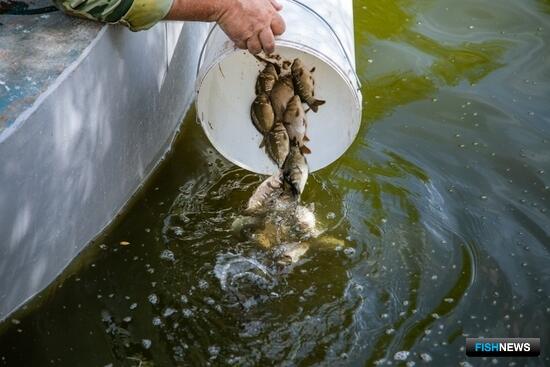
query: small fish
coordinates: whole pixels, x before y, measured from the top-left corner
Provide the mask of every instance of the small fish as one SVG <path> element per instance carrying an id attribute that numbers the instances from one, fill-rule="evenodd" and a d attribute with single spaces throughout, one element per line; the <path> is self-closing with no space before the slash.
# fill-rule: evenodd
<path id="1" fill-rule="evenodd" d="M 276 122 L 272 130 L 267 134 L 266 141 L 266 145 L 267 151 L 269 155 L 275 162 L 280 169 L 287 158 L 290 149 L 289 144 L 289 139 L 287 131 L 282 122 Z"/>
<path id="2" fill-rule="evenodd" d="M 273 127 L 274 123 L 274 114 L 269 97 L 264 93 L 258 95 L 252 104 L 251 109 L 251 117 L 254 125 L 257 129 L 262 135 L 266 135 Z"/>
<path id="3" fill-rule="evenodd" d="M 274 256 L 278 259 L 277 263 L 282 266 L 294 264 L 308 251 L 309 247 L 308 243 L 298 242 L 293 243 L 287 243 L 279 245 L 273 252 Z"/>
<path id="4" fill-rule="evenodd" d="M 261 71 L 257 79 L 255 89 L 256 94 L 259 95 L 264 93 L 269 95 L 275 83 L 278 79 L 278 74 L 274 65 L 270 63 L 268 63 L 262 72 Z"/>
<path id="5" fill-rule="evenodd" d="M 292 64 L 291 71 L 292 69 L 292 76 L 297 93 L 300 97 L 314 112 L 318 112 L 318 106 L 325 104 L 325 101 L 321 100 L 315 99 L 315 95 L 314 88 L 315 82 L 311 73 L 316 69 L 314 68 L 308 71 L 302 61 L 297 57 Z"/>
<path id="6" fill-rule="evenodd" d="M 290 141 L 296 140 L 303 154 L 309 154 L 312 152 L 305 145 L 305 141 L 309 141 L 309 138 L 306 136 L 307 124 L 306 116 L 299 96 L 294 96 L 287 105 L 283 120 L 289 136 Z"/>
<path id="7" fill-rule="evenodd" d="M 271 176 L 262 182 L 256 189 L 253 194 L 249 199 L 244 213 L 255 213 L 259 211 L 266 206 L 266 203 L 272 198 L 276 196 L 278 192 L 282 190 L 282 178 L 280 172 Z"/>
<path id="8" fill-rule="evenodd" d="M 273 87 L 270 96 L 271 103 L 275 114 L 275 119 L 278 121 L 282 120 L 288 103 L 294 95 L 294 88 L 291 76 L 286 76 L 279 78 Z"/>
<path id="9" fill-rule="evenodd" d="M 291 191 L 295 197 L 299 197 L 304 189 L 308 178 L 309 170 L 306 158 L 303 155 L 295 139 L 290 146 L 290 151 L 286 160 L 283 166 L 283 174 L 284 184 L 290 186 Z"/>

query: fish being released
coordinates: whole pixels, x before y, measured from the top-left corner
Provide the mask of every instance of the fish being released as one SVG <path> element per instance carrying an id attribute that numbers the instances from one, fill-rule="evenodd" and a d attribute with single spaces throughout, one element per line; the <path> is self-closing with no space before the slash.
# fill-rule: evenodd
<path id="1" fill-rule="evenodd" d="M 292 76 L 295 88 L 297 93 L 300 97 L 314 112 L 318 112 L 318 106 L 325 104 L 325 101 L 321 100 L 315 99 L 315 95 L 314 88 L 315 82 L 311 73 L 316 69 L 314 68 L 308 71 L 302 61 L 298 58 L 296 58 L 293 63 L 291 68 L 292 72 Z"/>
<path id="2" fill-rule="evenodd" d="M 260 184 L 249 199 L 245 211 L 246 214 L 257 213 L 264 209 L 270 199 L 277 197 L 277 194 L 280 194 L 282 190 L 282 178 L 280 173 L 276 173 L 265 180 Z"/>
<path id="3" fill-rule="evenodd" d="M 284 118 L 283 120 L 289 136 L 289 141 L 296 141 L 303 154 L 309 154 L 312 152 L 305 145 L 305 141 L 309 141 L 309 139 L 306 135 L 307 126 L 307 122 L 304 110 L 299 96 L 294 96 L 290 101 L 284 114 Z"/>
<path id="4" fill-rule="evenodd" d="M 289 186 L 291 191 L 295 197 L 299 197 L 304 189 L 308 178 L 309 170 L 307 162 L 295 139 L 290 145 L 290 151 L 283 166 L 283 174 L 284 184 Z"/>
<path id="5" fill-rule="evenodd" d="M 266 138 L 266 149 L 269 155 L 278 166 L 280 168 L 282 167 L 288 155 L 290 150 L 289 143 L 289 139 L 287 131 L 282 122 L 278 121 L 274 125 L 272 130 L 268 134 Z"/>
<path id="6" fill-rule="evenodd" d="M 269 97 L 264 93 L 258 95 L 252 104 L 251 109 L 251 117 L 255 127 L 264 136 L 269 133 L 273 127 L 274 123 L 274 114 Z"/>
<path id="7" fill-rule="evenodd" d="M 276 121 L 280 121 L 282 120 L 288 104 L 291 99 L 294 95 L 294 88 L 292 80 L 292 77 L 289 75 L 284 77 L 280 77 L 275 84 L 271 92 L 270 97 L 271 102 L 275 116 Z"/>
<path id="8" fill-rule="evenodd" d="M 268 95 L 270 94 L 276 81 L 278 80 L 278 75 L 276 69 L 274 65 L 269 62 L 264 69 L 259 75 L 256 82 L 255 91 L 257 95 L 263 94 L 264 93 Z"/>
<path id="9" fill-rule="evenodd" d="M 279 259 L 277 264 L 284 265 L 289 265 L 295 263 L 308 251 L 309 247 L 308 243 L 300 242 L 296 242 L 292 243 L 286 243 L 279 246 L 274 250 L 275 257 Z"/>

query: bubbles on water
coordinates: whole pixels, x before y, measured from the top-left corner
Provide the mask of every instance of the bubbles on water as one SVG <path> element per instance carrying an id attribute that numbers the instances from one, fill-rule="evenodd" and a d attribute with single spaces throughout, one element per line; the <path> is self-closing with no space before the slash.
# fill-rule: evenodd
<path id="1" fill-rule="evenodd" d="M 420 357 L 424 362 L 431 362 L 432 360 L 432 358 L 430 354 L 426 353 L 422 353 L 421 352 Z"/>
<path id="2" fill-rule="evenodd" d="M 410 353 L 409 351 L 399 351 L 394 354 L 394 359 L 400 361 L 405 361 L 408 357 Z"/>
<path id="3" fill-rule="evenodd" d="M 352 257 L 355 255 L 356 251 L 355 249 L 351 247 L 348 247 L 344 249 L 343 252 L 345 255 L 351 258 Z"/>
<path id="4" fill-rule="evenodd" d="M 220 347 L 218 346 L 209 346 L 208 348 L 208 352 L 210 356 L 210 359 L 216 359 L 218 355 L 220 352 Z"/>
<path id="5" fill-rule="evenodd" d="M 153 293 L 148 296 L 148 300 L 151 304 L 155 305 L 157 304 L 159 300 L 157 295 Z"/>
<path id="6" fill-rule="evenodd" d="M 133 310 L 137 308 L 138 304 L 134 302 L 135 303 L 132 303 L 129 307 L 130 310 Z"/>
<path id="7" fill-rule="evenodd" d="M 182 310 L 182 315 L 187 318 L 191 318 L 194 314 L 195 313 L 191 310 L 192 309 L 186 308 Z"/>
<path id="8" fill-rule="evenodd" d="M 142 345 L 145 350 L 146 348 L 146 350 L 150 348 L 152 344 L 152 341 L 149 339 L 142 339 Z"/>
<path id="9" fill-rule="evenodd" d="M 177 313 L 177 310 L 173 308 L 167 307 L 163 312 L 163 317 L 167 318 L 168 317 L 172 316 L 173 314 Z"/>
<path id="10" fill-rule="evenodd" d="M 160 326 L 162 324 L 162 320 L 158 317 L 154 317 L 152 320 L 152 324 L 155 326 Z"/>
<path id="11" fill-rule="evenodd" d="M 173 252 L 170 250 L 166 249 L 161 252 L 160 257 L 161 259 L 166 261 L 175 262 L 175 256 Z"/>

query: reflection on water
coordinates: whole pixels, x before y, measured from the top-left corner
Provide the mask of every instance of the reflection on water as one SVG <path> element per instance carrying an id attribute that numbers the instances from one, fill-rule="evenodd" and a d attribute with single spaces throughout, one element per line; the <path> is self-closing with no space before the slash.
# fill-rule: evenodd
<path id="1" fill-rule="evenodd" d="M 550 338 L 549 233 L 550 114 L 549 1 L 361 1 L 355 1 L 357 65 L 364 87 L 364 123 L 358 139 L 342 160 L 311 176 L 302 200 L 315 204 L 316 219 L 325 230 L 297 263 L 281 268 L 268 251 L 231 233 L 231 225 L 262 178 L 228 164 L 211 148 L 191 113 L 174 153 L 127 214 L 74 264 L 55 284 L 0 327 L 0 366 L 55 365 L 64 366 L 279 365 L 432 365 L 436 366 L 549 365 L 550 360 L 543 341 Z M 543 356 L 529 359 L 466 359 L 464 351 L 464 336 L 509 336 L 542 337 Z"/>

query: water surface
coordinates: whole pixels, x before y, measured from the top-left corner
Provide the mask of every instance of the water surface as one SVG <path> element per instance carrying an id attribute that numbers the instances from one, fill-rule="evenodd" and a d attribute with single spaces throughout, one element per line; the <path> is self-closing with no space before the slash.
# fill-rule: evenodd
<path id="1" fill-rule="evenodd" d="M 316 205 L 316 214 L 333 246 L 313 246 L 295 266 L 279 272 L 265 250 L 231 235 L 230 225 L 262 178 L 231 165 L 213 150 L 190 113 L 173 153 L 126 213 L 64 273 L 58 281 L 0 327 L 0 366 L 67 366 L 292 365 L 329 365 L 538 366 L 549 365 L 550 315 L 550 204 L 550 44 L 550 3 L 546 1 L 394 1 L 355 1 L 357 65 L 363 84 L 364 106 L 363 127 L 354 145 L 338 162 L 310 177 L 303 200 Z M 464 336 L 541 337 L 543 350 L 539 358 L 467 359 L 464 350 Z"/>

